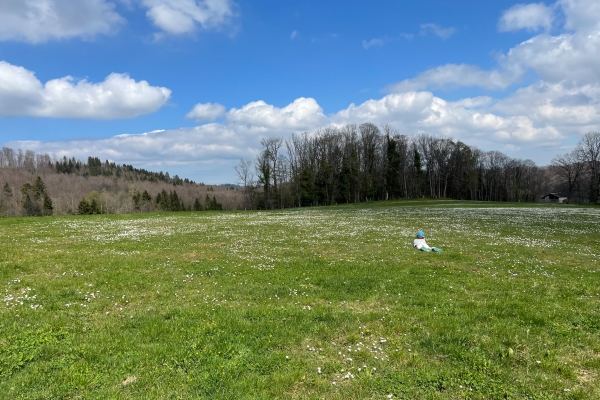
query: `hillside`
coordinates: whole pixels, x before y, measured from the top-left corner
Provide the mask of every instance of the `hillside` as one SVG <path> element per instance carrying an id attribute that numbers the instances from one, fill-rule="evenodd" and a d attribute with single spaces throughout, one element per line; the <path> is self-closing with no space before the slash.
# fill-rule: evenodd
<path id="1" fill-rule="evenodd" d="M 238 208 L 240 194 L 235 190 L 230 188 L 206 185 L 161 172 L 153 172 L 135 168 L 130 165 L 120 165 L 106 161 L 102 162 L 97 158 L 91 157 L 85 162 L 64 158 L 60 160 L 53 159 L 47 154 L 36 154 L 32 152 L 3 148 L 0 157 L 0 215 L 9 216 L 32 215 L 24 207 L 27 195 L 43 209 L 43 200 L 46 195 L 51 201 L 51 211 L 45 214 L 60 215 L 80 213 L 79 205 L 84 198 L 88 204 L 97 203 L 97 212 L 108 213 L 126 213 L 156 211 L 180 211 L 192 209 L 206 209 L 217 203 L 224 209 L 232 210 Z M 38 176 L 43 184 L 43 190 L 35 187 Z M 162 194 L 167 194 L 168 198 L 164 198 Z"/>

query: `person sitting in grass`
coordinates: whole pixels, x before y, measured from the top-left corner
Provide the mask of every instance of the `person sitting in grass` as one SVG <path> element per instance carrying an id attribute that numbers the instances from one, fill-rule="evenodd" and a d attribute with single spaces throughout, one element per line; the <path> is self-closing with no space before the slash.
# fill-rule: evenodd
<path id="1" fill-rule="evenodd" d="M 433 251 L 434 252 L 441 252 L 443 251 L 439 248 L 433 247 L 429 247 L 425 240 L 425 233 L 422 231 L 418 231 L 415 238 L 413 243 L 413 247 L 421 251 L 429 252 Z"/>

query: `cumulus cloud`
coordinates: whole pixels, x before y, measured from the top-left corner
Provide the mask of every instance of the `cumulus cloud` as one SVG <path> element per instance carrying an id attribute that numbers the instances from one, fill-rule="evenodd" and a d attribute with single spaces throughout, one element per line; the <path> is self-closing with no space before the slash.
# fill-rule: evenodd
<path id="1" fill-rule="evenodd" d="M 515 82 L 521 74 L 515 70 L 511 71 L 483 70 L 476 66 L 464 64 L 447 64 L 423 72 L 419 74 L 414 78 L 404 80 L 400 82 L 390 85 L 385 89 L 389 92 L 401 92 L 431 88 L 434 89 L 452 89 L 458 87 L 465 87 L 476 86 L 488 89 L 503 89 Z"/>
<path id="2" fill-rule="evenodd" d="M 264 131 L 295 131 L 310 130 L 323 125 L 327 124 L 327 117 L 323 114 L 323 110 L 314 98 L 304 98 L 302 97 L 297 99 L 292 103 L 282 108 L 278 108 L 263 101 L 257 101 L 249 103 L 239 109 L 233 108 L 227 113 L 226 117 L 229 123 L 238 126 L 243 126 L 251 130 Z"/>
<path id="3" fill-rule="evenodd" d="M 444 40 L 448 39 L 450 37 L 454 34 L 456 30 L 452 27 L 444 28 L 436 24 L 432 23 L 420 24 L 421 30 L 421 34 L 433 33 Z"/>
<path id="4" fill-rule="evenodd" d="M 212 121 L 224 115 L 226 110 L 224 106 L 220 104 L 216 103 L 198 103 L 186 116 L 186 118 L 194 119 L 197 121 Z"/>
<path id="5" fill-rule="evenodd" d="M 600 82 L 600 57 L 594 57 L 600 47 L 600 3 L 589 0 L 560 0 L 557 5 L 565 15 L 565 27 L 579 23 L 579 28 L 571 32 L 565 32 L 554 36 L 546 33 L 535 36 L 515 46 L 506 53 L 498 57 L 498 65 L 496 69 L 484 70 L 475 65 L 459 64 L 447 64 L 422 72 L 415 77 L 389 85 L 386 90 L 394 93 L 413 90 L 436 89 L 453 89 L 459 87 L 478 87 L 494 90 L 504 89 L 516 83 L 529 71 L 536 73 L 542 81 L 552 83 L 563 83 L 578 86 Z M 527 8 L 522 4 L 519 9 Z M 514 9 L 509 9 L 505 14 Z"/>
<path id="6" fill-rule="evenodd" d="M 554 20 L 554 13 L 552 8 L 547 6 L 543 3 L 534 3 L 530 4 L 518 4 L 510 8 L 504 12 L 499 21 L 498 26 L 499 30 L 504 32 L 525 29 L 535 31 L 541 28 L 548 30 L 550 29 Z"/>
<path id="7" fill-rule="evenodd" d="M 16 66 L 0 60 L 0 117 L 24 116 L 102 119 L 129 118 L 153 112 L 165 105 L 170 96 L 171 92 L 168 88 L 151 86 L 145 81 L 137 82 L 125 74 L 111 73 L 102 83 L 92 83 L 85 80 L 76 80 L 69 76 L 48 81 L 44 84 L 38 80 L 34 73 L 20 66 Z"/>
<path id="8" fill-rule="evenodd" d="M 15 40 L 33 43 L 42 43 L 50 40 L 77 37 L 90 38 L 99 34 L 112 34 L 124 23 L 124 19 L 114 11 L 114 4 L 105 0 L 2 0 L 0 4 L 0 40 Z"/>
<path id="9" fill-rule="evenodd" d="M 592 29 L 600 27 L 600 2 L 593 0 L 558 0 L 557 4 L 562 10 L 566 19 L 565 24 L 565 28 L 571 30 L 581 30 Z"/>
<path id="10" fill-rule="evenodd" d="M 234 15 L 234 11 L 235 3 L 230 0 L 141 0 L 142 6 L 148 9 L 146 14 L 151 21 L 160 29 L 165 33 L 177 35 L 189 33 L 193 32 L 198 26 L 204 29 L 211 29 L 219 27 L 229 23 Z"/>
<path id="11" fill-rule="evenodd" d="M 377 100 L 369 100 L 357 106 L 353 104 L 330 117 L 335 124 L 358 123 L 369 121 L 379 124 L 390 124 L 397 127 L 403 132 L 415 133 L 421 131 L 454 137 L 473 144 L 477 142 L 479 135 L 494 136 L 498 142 L 524 142 L 543 139 L 552 140 L 560 138 L 559 133 L 553 127 L 544 125 L 535 125 L 531 119 L 525 116 L 513 116 L 507 117 L 489 112 L 472 110 L 474 104 L 480 106 L 491 103 L 489 99 L 482 98 L 465 100 L 457 102 L 448 102 L 434 95 L 430 92 L 409 92 L 398 94 L 391 94 Z"/>
<path id="12" fill-rule="evenodd" d="M 527 115 L 534 123 L 554 126 L 560 130 L 570 131 L 574 129 L 582 132 L 586 130 L 597 130 L 600 126 L 600 83 L 592 85 L 587 85 L 580 87 L 558 83 L 540 82 L 520 89 L 513 94 L 493 105 L 492 110 L 499 113 L 511 115 Z"/>
<path id="13" fill-rule="evenodd" d="M 600 30 L 593 31 L 580 31 L 553 36 L 545 34 L 537 36 L 518 45 L 509 51 L 504 60 L 505 65 L 516 66 L 524 70 L 530 69 L 536 72 L 542 80 L 553 83 L 564 82 L 569 82 L 574 85 L 583 85 L 600 81 L 600 57 L 592 56 L 598 53 L 600 46 Z"/>
<path id="14" fill-rule="evenodd" d="M 449 102 L 426 91 L 387 95 L 379 99 L 368 100 L 358 105 L 353 104 L 331 115 L 324 115 L 322 109 L 314 99 L 300 98 L 285 107 L 278 108 L 263 101 L 251 102 L 238 109 L 231 109 L 222 123 L 208 123 L 195 127 L 136 134 L 129 134 L 96 140 L 81 140 L 70 142 L 16 142 L 12 146 L 64 155 L 73 155 L 83 158 L 93 155 L 123 163 L 134 164 L 141 167 L 157 165 L 168 160 L 174 165 L 195 165 L 201 160 L 222 163 L 226 161 L 231 168 L 234 161 L 242 157 L 252 158 L 260 147 L 260 138 L 278 136 L 288 137 L 295 132 L 311 131 L 324 126 L 369 122 L 380 125 L 389 124 L 398 128 L 404 134 L 413 134 L 421 132 L 450 136 L 470 144 L 496 148 L 506 145 L 516 145 L 538 141 L 545 143 L 555 141 L 561 137 L 557 129 L 546 120 L 537 120 L 525 115 L 503 115 L 499 109 L 494 114 L 492 100 L 488 98 L 465 99 L 457 102 Z"/>

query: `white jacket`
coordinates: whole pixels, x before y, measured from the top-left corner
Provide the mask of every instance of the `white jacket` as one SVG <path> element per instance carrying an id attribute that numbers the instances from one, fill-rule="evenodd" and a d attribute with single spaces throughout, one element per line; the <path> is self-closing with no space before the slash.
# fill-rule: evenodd
<path id="1" fill-rule="evenodd" d="M 424 247 L 426 248 L 430 248 L 427 244 L 424 238 L 416 238 L 415 240 L 414 238 L 413 247 L 414 247 L 420 250 L 420 249 Z"/>

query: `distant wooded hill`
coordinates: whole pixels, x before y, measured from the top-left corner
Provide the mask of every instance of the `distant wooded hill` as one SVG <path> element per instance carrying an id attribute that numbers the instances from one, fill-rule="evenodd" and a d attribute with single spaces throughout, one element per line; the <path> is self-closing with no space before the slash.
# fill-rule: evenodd
<path id="1" fill-rule="evenodd" d="M 85 162 L 71 158 L 53 159 L 49 154 L 37 154 L 32 151 L 14 150 L 5 146 L 0 153 L 0 216 L 81 214 L 100 213 L 131 213 L 135 212 L 237 209 L 240 203 L 241 195 L 232 185 L 225 187 L 207 185 L 161 172 L 154 172 L 136 168 L 131 165 L 121 165 L 108 161 L 102 162 L 98 157 L 91 157 Z"/>

